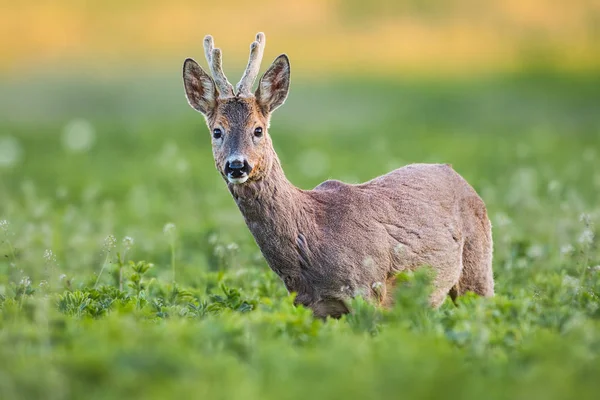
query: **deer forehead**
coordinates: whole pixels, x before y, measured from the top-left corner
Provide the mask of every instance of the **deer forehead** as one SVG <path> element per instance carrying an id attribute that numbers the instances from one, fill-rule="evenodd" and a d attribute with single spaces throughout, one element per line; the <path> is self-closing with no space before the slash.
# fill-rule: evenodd
<path id="1" fill-rule="evenodd" d="M 229 99 L 221 100 L 217 108 L 212 125 L 220 125 L 226 128 L 242 128 L 247 126 L 256 124 L 258 122 L 263 123 L 267 120 L 260 111 L 260 109 L 254 97 L 244 98 L 237 97 Z"/>

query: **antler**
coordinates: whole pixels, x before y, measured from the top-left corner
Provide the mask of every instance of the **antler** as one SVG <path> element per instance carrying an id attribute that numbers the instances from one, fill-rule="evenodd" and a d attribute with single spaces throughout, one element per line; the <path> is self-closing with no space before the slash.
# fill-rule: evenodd
<path id="1" fill-rule="evenodd" d="M 205 56 L 207 60 L 216 85 L 219 91 L 220 97 L 234 97 L 233 87 L 224 74 L 222 67 L 222 63 L 221 50 L 217 48 L 214 48 L 214 42 L 211 35 L 207 35 L 204 40 L 204 44 Z"/>
<path id="2" fill-rule="evenodd" d="M 238 95 L 247 95 L 251 94 L 252 86 L 258 75 L 264 51 L 266 39 L 264 33 L 260 32 L 256 35 L 256 39 L 250 46 L 250 52 L 248 64 L 241 79 L 236 86 Z"/>

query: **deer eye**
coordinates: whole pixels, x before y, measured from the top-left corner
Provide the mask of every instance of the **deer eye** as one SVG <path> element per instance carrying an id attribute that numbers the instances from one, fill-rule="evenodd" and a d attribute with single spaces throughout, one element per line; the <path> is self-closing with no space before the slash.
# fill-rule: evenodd
<path id="1" fill-rule="evenodd" d="M 261 137 L 263 135 L 263 131 L 262 127 L 256 127 L 254 131 L 254 135 L 257 137 Z"/>
<path id="2" fill-rule="evenodd" d="M 213 130 L 213 136 L 215 139 L 219 139 L 221 138 L 223 134 L 221 129 L 220 128 L 216 128 L 214 129 Z"/>

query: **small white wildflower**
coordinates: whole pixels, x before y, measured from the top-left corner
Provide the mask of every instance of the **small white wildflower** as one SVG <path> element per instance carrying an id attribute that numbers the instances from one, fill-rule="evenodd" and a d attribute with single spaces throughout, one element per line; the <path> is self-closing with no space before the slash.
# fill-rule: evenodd
<path id="1" fill-rule="evenodd" d="M 594 232 L 590 229 L 585 229 L 581 234 L 579 238 L 578 237 L 578 242 L 582 244 L 590 244 L 593 242 L 594 238 Z"/>
<path id="2" fill-rule="evenodd" d="M 568 275 L 567 275 L 563 278 L 562 282 L 565 287 L 569 287 L 577 290 L 578 292 L 580 285 L 580 283 L 578 279 Z"/>
<path id="3" fill-rule="evenodd" d="M 216 245 L 214 249 L 214 254 L 219 257 L 222 257 L 225 253 L 225 247 L 221 245 Z"/>
<path id="4" fill-rule="evenodd" d="M 543 255 L 544 251 L 543 246 L 542 246 L 538 244 L 533 244 L 527 251 L 527 256 L 530 258 L 534 259 L 539 258 Z"/>
<path id="5" fill-rule="evenodd" d="M 563 279 L 563 283 L 565 286 L 569 286 L 574 287 L 578 285 L 579 285 L 579 281 L 575 278 L 569 275 L 565 275 Z"/>
<path id="6" fill-rule="evenodd" d="M 129 250 L 133 247 L 134 243 L 134 239 L 132 238 L 133 237 L 127 236 L 123 238 L 122 244 L 124 249 L 128 251 Z"/>
<path id="7" fill-rule="evenodd" d="M 26 276 L 21 279 L 20 284 L 21 285 L 28 287 L 31 285 L 31 279 L 27 276 Z"/>
<path id="8" fill-rule="evenodd" d="M 581 215 L 580 213 L 579 221 L 585 223 L 583 224 L 589 225 L 591 221 L 590 215 L 586 213 L 582 213 Z"/>
<path id="9" fill-rule="evenodd" d="M 208 239 L 208 243 L 211 245 L 215 245 L 218 241 L 218 235 L 215 233 L 213 233 L 209 235 Z"/>
<path id="10" fill-rule="evenodd" d="M 43 257 L 47 264 L 48 263 L 55 263 L 56 261 L 56 257 L 51 249 L 46 249 L 44 252 L 44 253 Z"/>
<path id="11" fill-rule="evenodd" d="M 117 242 L 117 240 L 115 236 L 113 235 L 109 235 L 105 238 L 104 243 L 104 250 L 108 252 L 112 251 L 116 246 Z"/>
<path id="12" fill-rule="evenodd" d="M 238 269 L 235 273 L 235 276 L 238 277 L 244 276 L 245 275 L 249 273 L 248 269 L 240 268 L 242 269 Z"/>
<path id="13" fill-rule="evenodd" d="M 231 243 L 227 245 L 227 250 L 231 252 L 234 252 L 238 250 L 239 248 L 239 246 L 235 243 Z"/>
<path id="14" fill-rule="evenodd" d="M 9 222 L 6 220 L 0 220 L 0 228 L 4 233 L 8 233 L 9 226 Z"/>
<path id="15" fill-rule="evenodd" d="M 59 277 L 59 281 L 61 281 L 61 282 L 66 279 L 67 275 L 65 274 L 61 274 Z"/>
<path id="16" fill-rule="evenodd" d="M 564 255 L 572 253 L 575 249 L 574 248 L 571 244 L 567 244 L 562 246 L 561 245 L 560 252 L 563 256 Z"/>
<path id="17" fill-rule="evenodd" d="M 44 289 L 49 286 L 48 281 L 44 280 L 42 280 L 41 282 L 40 280 L 39 287 L 42 289 Z"/>
<path id="18" fill-rule="evenodd" d="M 163 233 L 168 236 L 174 236 L 176 229 L 176 225 L 173 223 L 167 223 L 163 228 Z"/>

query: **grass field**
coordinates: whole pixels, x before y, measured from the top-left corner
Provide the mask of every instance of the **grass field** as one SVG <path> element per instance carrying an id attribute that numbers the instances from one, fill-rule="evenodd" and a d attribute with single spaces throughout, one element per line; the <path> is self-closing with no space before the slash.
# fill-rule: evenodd
<path id="1" fill-rule="evenodd" d="M 274 117 L 270 132 L 289 179 L 300 187 L 309 189 L 329 177 L 357 183 L 412 162 L 448 162 L 464 176 L 485 199 L 494 228 L 496 296 L 488 300 L 465 295 L 456 308 L 449 300 L 437 311 L 426 307 L 429 277 L 425 272 L 401 276 L 394 309 L 380 310 L 357 298 L 351 302 L 354 313 L 339 320 L 316 321 L 308 310 L 294 306 L 278 277 L 269 270 L 213 164 L 208 133 L 201 116 L 188 109 L 179 80 L 163 82 L 45 84 L 41 90 L 33 79 L 22 86 L 4 84 L 0 97 L 0 399 L 208 398 L 213 399 L 405 398 L 525 399 L 596 398 L 600 389 L 600 141 L 600 78 L 546 74 L 528 74 L 446 81 L 292 83 L 290 100 Z"/>

